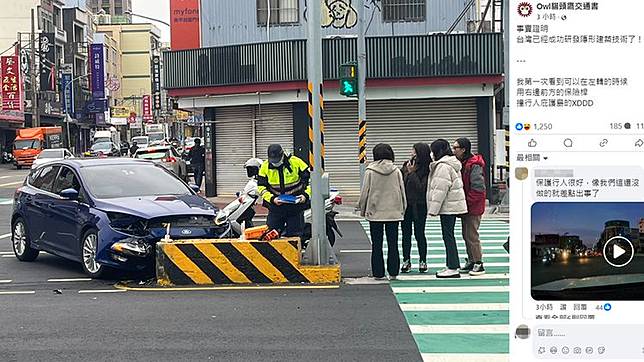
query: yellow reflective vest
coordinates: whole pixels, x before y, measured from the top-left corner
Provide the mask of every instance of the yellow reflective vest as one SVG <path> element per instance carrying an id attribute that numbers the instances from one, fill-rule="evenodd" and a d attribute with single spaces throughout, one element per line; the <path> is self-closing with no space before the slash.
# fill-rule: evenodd
<path id="1" fill-rule="evenodd" d="M 311 193 L 309 182 L 310 180 L 310 171 L 308 165 L 298 157 L 292 155 L 290 156 L 285 156 L 283 164 L 276 168 L 267 161 L 264 162 L 260 168 L 258 176 L 258 190 L 264 201 L 264 206 L 273 206 L 275 197 L 282 195 L 293 195 L 295 196 L 304 195 L 308 204 Z"/>

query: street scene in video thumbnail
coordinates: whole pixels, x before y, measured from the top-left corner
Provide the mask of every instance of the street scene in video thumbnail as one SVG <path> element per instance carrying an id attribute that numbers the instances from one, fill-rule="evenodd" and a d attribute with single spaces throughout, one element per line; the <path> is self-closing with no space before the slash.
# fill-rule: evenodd
<path id="1" fill-rule="evenodd" d="M 570 203 L 556 202 L 533 204 L 531 216 L 531 265 L 532 297 L 537 300 L 637 300 L 644 299 L 644 203 L 638 202 Z"/>

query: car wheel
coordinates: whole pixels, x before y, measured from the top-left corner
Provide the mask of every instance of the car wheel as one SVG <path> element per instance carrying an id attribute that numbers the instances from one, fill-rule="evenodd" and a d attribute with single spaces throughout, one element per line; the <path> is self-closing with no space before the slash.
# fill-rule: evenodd
<path id="1" fill-rule="evenodd" d="M 100 278 L 104 276 L 106 272 L 106 267 L 98 263 L 96 259 L 98 240 L 98 231 L 94 229 L 90 229 L 83 235 L 81 243 L 81 262 L 84 272 L 89 276 L 93 278 Z"/>
<path id="2" fill-rule="evenodd" d="M 14 253 L 17 258 L 21 261 L 29 262 L 33 261 L 38 257 L 39 251 L 31 247 L 26 225 L 22 218 L 18 218 L 14 223 L 12 230 L 12 244 Z"/>

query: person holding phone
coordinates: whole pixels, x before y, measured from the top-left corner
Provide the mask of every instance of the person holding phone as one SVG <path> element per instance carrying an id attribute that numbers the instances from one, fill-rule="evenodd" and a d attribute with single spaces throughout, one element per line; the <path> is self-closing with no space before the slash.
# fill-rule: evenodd
<path id="1" fill-rule="evenodd" d="M 431 160 L 429 144 L 421 143 L 417 143 L 413 145 L 411 159 L 403 164 L 402 170 L 407 202 L 407 207 L 404 215 L 404 219 L 401 224 L 402 230 L 403 263 L 401 269 L 401 273 L 409 273 L 412 267 L 411 258 L 411 246 L 412 230 L 417 243 L 419 258 L 419 272 L 424 273 L 428 271 L 427 260 L 427 239 L 425 233 L 425 227 L 427 219 L 427 202 L 426 198 L 429 172 L 429 167 Z"/>

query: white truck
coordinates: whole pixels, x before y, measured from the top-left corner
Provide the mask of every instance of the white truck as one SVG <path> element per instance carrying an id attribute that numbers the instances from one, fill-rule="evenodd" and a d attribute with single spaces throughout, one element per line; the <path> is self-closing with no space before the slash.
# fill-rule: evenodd
<path id="1" fill-rule="evenodd" d="M 146 134 L 149 140 L 149 144 L 152 145 L 162 144 L 166 139 L 166 132 L 164 124 L 147 124 L 145 128 L 146 130 Z"/>
<path id="2" fill-rule="evenodd" d="M 95 144 L 105 142 L 111 142 L 117 145 L 120 145 L 120 133 L 113 127 L 109 130 L 104 130 L 96 131 L 94 134 L 92 143 Z"/>

